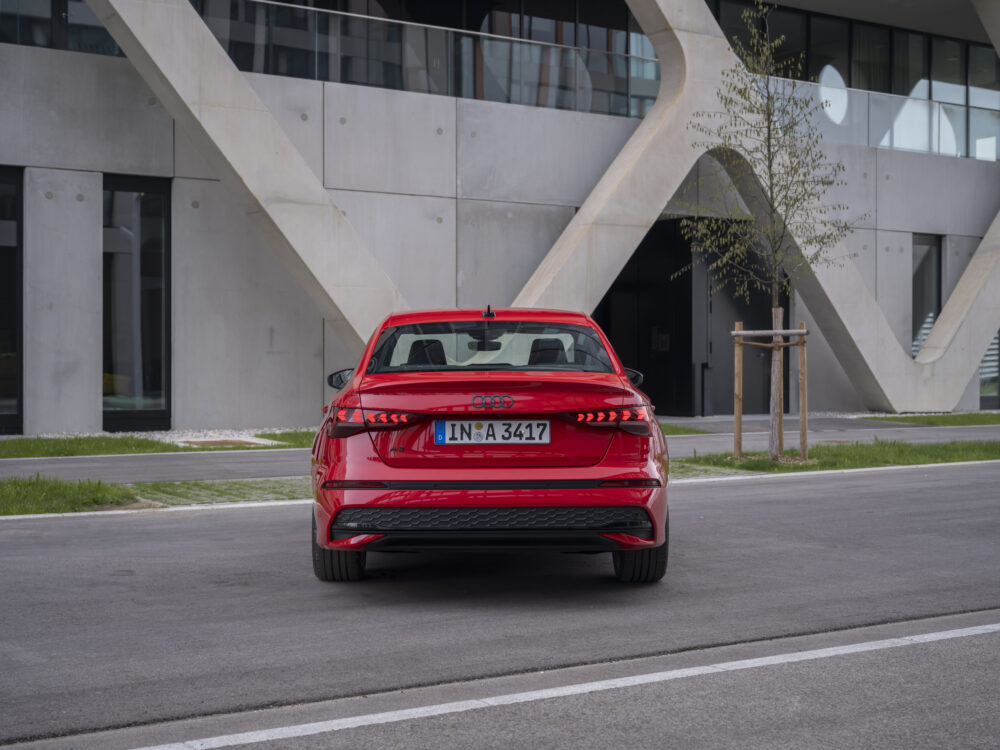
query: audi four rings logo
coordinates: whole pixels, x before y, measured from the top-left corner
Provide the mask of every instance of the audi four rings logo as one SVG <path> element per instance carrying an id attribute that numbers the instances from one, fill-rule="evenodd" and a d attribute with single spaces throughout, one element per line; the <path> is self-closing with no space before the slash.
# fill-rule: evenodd
<path id="1" fill-rule="evenodd" d="M 479 408 L 511 408 L 514 402 L 512 397 L 509 395 L 478 394 L 472 398 L 472 406 Z"/>

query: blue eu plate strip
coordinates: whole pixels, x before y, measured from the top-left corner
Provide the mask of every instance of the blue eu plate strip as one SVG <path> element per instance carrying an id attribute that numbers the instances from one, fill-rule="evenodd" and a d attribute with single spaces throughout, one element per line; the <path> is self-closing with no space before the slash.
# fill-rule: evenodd
<path id="1" fill-rule="evenodd" d="M 446 444 L 446 438 L 445 421 L 434 421 L 435 435 L 435 444 Z"/>

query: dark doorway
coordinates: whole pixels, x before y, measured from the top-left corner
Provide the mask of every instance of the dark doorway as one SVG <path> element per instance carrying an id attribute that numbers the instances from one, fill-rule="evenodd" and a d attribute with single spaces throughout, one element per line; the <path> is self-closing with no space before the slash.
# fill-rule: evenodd
<path id="1" fill-rule="evenodd" d="M 592 315 L 606 332 L 623 363 L 642 372 L 645 378 L 642 386 L 661 414 L 694 415 L 694 366 L 692 356 L 692 275 L 687 273 L 671 281 L 671 276 L 691 262 L 691 249 L 681 235 L 678 221 L 660 221 L 653 226 Z"/>
<path id="2" fill-rule="evenodd" d="M 0 167 L 0 434 L 21 434 L 22 428 L 22 307 L 21 195 L 22 173 L 20 169 Z"/>
<path id="3" fill-rule="evenodd" d="M 161 179 L 106 176 L 104 180 L 103 278 L 103 423 L 106 431 L 170 429 L 170 181 Z"/>
<path id="4" fill-rule="evenodd" d="M 702 416 L 733 413 L 733 348 L 730 333 L 736 321 L 743 321 L 745 329 L 770 329 L 770 300 L 762 293 L 752 294 L 749 304 L 723 290 L 709 295 L 709 278 L 703 265 L 697 265 L 673 279 L 674 274 L 691 264 L 693 251 L 680 232 L 680 220 L 660 220 L 653 226 L 592 314 L 605 331 L 623 363 L 644 373 L 643 387 L 661 415 Z M 745 346 L 744 361 L 744 413 L 767 413 L 769 394 L 769 351 Z M 785 387 L 788 394 L 788 361 L 785 357 Z"/>

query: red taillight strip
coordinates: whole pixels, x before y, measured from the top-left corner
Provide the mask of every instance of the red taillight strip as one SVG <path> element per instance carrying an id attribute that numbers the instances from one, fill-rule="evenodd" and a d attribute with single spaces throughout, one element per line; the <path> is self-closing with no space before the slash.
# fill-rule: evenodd
<path id="1" fill-rule="evenodd" d="M 420 415 L 412 413 L 382 410 L 365 410 L 358 408 L 338 408 L 326 423 L 326 430 L 328 437 L 334 438 L 345 437 L 369 429 L 392 429 L 408 426 L 418 421 Z"/>
<path id="2" fill-rule="evenodd" d="M 649 423 L 652 419 L 652 409 L 647 406 L 635 406 L 625 408 L 605 410 L 592 410 L 576 412 L 572 412 L 564 416 L 574 422 L 596 427 L 609 427 L 622 429 L 632 434 L 649 435 Z"/>

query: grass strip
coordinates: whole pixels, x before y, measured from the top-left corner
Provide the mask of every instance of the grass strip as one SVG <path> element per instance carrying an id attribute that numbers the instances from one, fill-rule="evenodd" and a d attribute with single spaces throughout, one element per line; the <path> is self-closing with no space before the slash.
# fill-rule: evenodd
<path id="1" fill-rule="evenodd" d="M 705 434 L 709 434 L 707 431 L 695 428 L 665 423 L 660 423 L 660 426 L 665 435 L 684 435 Z"/>
<path id="2" fill-rule="evenodd" d="M 136 489 L 126 485 L 110 484 L 98 480 L 66 481 L 36 476 L 29 478 L 7 478 L 0 480 L 0 515 L 14 515 L 44 513 L 64 513 L 105 509 L 129 504 L 137 499 Z"/>
<path id="3" fill-rule="evenodd" d="M 262 439 L 272 440 L 285 444 L 281 446 L 269 446 L 267 447 L 275 447 L 311 448 L 314 439 L 316 435 L 316 430 L 299 430 L 295 431 L 271 432 L 256 433 L 255 437 Z"/>
<path id="4" fill-rule="evenodd" d="M 809 462 L 797 462 L 798 450 L 786 450 L 787 460 L 772 461 L 765 452 L 747 453 L 741 460 L 733 460 L 728 452 L 700 455 L 696 458 L 674 459 L 672 463 L 725 468 L 756 472 L 792 472 L 863 468 L 885 466 L 959 462 L 1000 459 L 1000 441 L 981 441 L 926 444 L 911 444 L 899 441 L 876 440 L 872 443 L 858 443 L 834 445 L 819 445 L 809 448 Z"/>
<path id="5" fill-rule="evenodd" d="M 139 498 L 167 506 L 202 504 L 291 500 L 307 498 L 313 496 L 310 477 L 291 477 L 272 479 L 188 481 L 139 483 L 132 486 Z"/>
<path id="6" fill-rule="evenodd" d="M 1000 424 L 1000 413 L 988 412 L 973 412 L 969 413 L 893 416 L 871 417 L 863 417 L 867 420 L 885 422 L 901 422 L 915 424 L 941 426 L 962 426 L 993 425 Z"/>
<path id="7" fill-rule="evenodd" d="M 79 436 L 77 437 L 19 437 L 0 440 L 0 458 L 15 458 L 148 453 L 194 451 L 198 448 L 181 446 L 153 439 L 128 436 Z"/>

